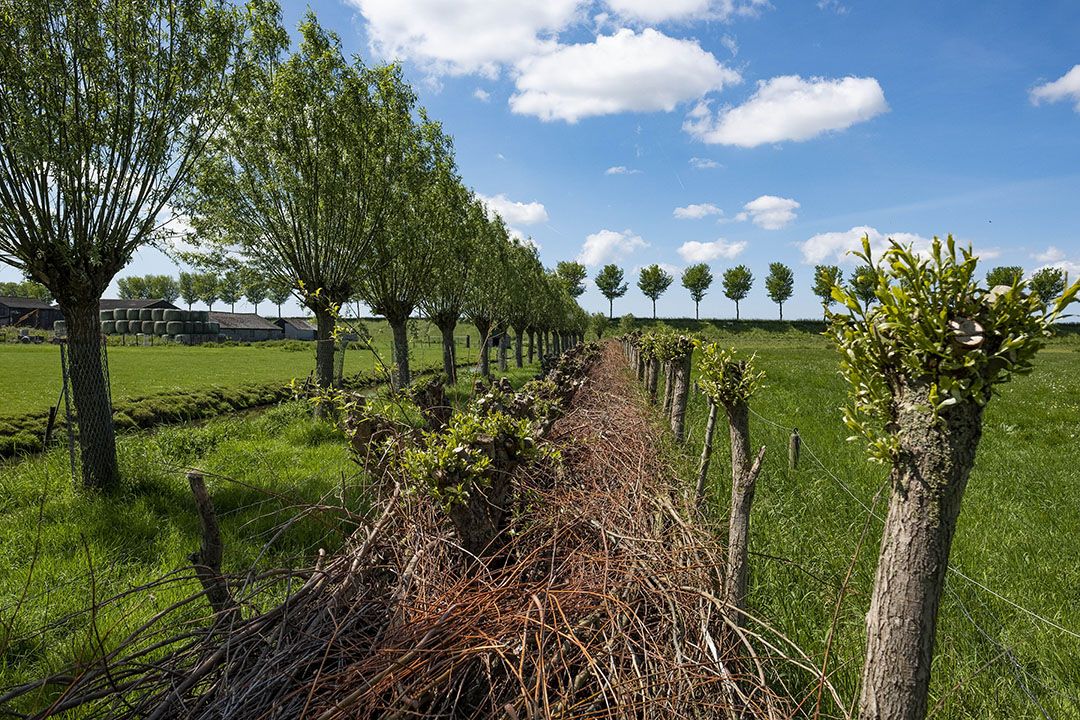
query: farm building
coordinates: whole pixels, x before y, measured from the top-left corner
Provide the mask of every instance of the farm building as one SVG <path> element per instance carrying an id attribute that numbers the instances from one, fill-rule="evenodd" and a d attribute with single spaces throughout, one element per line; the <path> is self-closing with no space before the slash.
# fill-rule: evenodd
<path id="1" fill-rule="evenodd" d="M 314 340 L 316 335 L 316 328 L 303 318 L 279 318 L 273 321 L 275 325 L 282 329 L 286 339 L 307 340 Z"/>
<path id="2" fill-rule="evenodd" d="M 240 341 L 262 341 L 283 339 L 285 334 L 282 328 L 254 313 L 242 313 L 210 312 L 210 319 L 219 323 L 220 329 L 220 334 L 231 340 Z"/>
<path id="3" fill-rule="evenodd" d="M 173 304 L 163 299 L 100 299 L 100 310 L 131 309 L 180 309 Z"/>
<path id="4" fill-rule="evenodd" d="M 0 297 L 0 326 L 15 326 L 36 328 L 50 330 L 55 322 L 63 320 L 63 314 L 58 307 L 41 300 L 28 298 Z"/>

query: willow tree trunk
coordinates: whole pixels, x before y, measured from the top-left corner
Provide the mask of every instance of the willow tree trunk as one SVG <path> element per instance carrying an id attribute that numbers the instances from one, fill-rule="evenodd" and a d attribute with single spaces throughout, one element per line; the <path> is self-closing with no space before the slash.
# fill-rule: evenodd
<path id="1" fill-rule="evenodd" d="M 672 431 L 677 442 L 681 443 L 685 440 L 686 428 L 685 420 L 690 388 L 691 362 L 692 355 L 688 353 L 676 359 L 671 362 L 674 377 L 672 390 L 673 394 L 670 418 Z"/>
<path id="2" fill-rule="evenodd" d="M 399 389 L 408 387 L 411 381 L 407 327 L 407 319 L 396 319 L 389 320 L 393 334 L 394 360 L 397 370 L 395 385 Z"/>
<path id="3" fill-rule="evenodd" d="M 82 481 L 86 489 L 113 490 L 119 485 L 119 477 L 109 385 L 103 361 L 103 353 L 98 301 L 94 300 L 88 303 L 61 306 L 67 326 L 71 389 L 78 424 Z"/>
<path id="4" fill-rule="evenodd" d="M 485 378 L 490 377 L 490 358 L 489 351 L 491 339 L 490 334 L 491 322 L 481 318 L 473 321 L 479 333 L 479 367 L 480 375 Z"/>
<path id="5" fill-rule="evenodd" d="M 499 331 L 498 351 L 497 354 L 499 371 L 503 373 L 507 372 L 508 366 L 508 349 L 509 343 L 508 332 L 505 328 Z"/>
<path id="6" fill-rule="evenodd" d="M 966 401 L 941 410 L 939 423 L 924 409 L 929 402 L 926 386 L 901 387 L 893 396 L 901 446 L 891 473 L 892 495 L 884 529 L 867 624 L 867 647 L 859 715 L 861 720 L 921 720 L 925 717 L 938 610 L 960 507 L 981 434 L 983 407 Z"/>
<path id="7" fill-rule="evenodd" d="M 454 335 L 456 325 L 444 322 L 439 325 L 442 341 L 442 355 L 444 367 L 444 375 L 446 376 L 448 384 L 454 385 L 457 381 L 456 366 L 456 349 Z"/>
<path id="8" fill-rule="evenodd" d="M 528 362 L 530 365 L 534 362 L 535 354 L 535 344 L 536 332 L 532 329 L 527 330 L 527 352 Z"/>
<path id="9" fill-rule="evenodd" d="M 656 403 L 660 364 L 658 359 L 654 357 L 650 357 L 647 362 L 646 381 L 646 388 L 653 403 Z"/>
<path id="10" fill-rule="evenodd" d="M 320 387 L 329 388 L 333 385 L 335 343 L 333 338 L 336 324 L 336 319 L 334 315 L 324 310 L 315 310 L 316 322 L 316 381 Z"/>
<path id="11" fill-rule="evenodd" d="M 524 331 L 519 329 L 515 331 L 514 348 L 515 367 L 520 368 L 524 367 L 523 352 L 523 341 Z"/>
<path id="12" fill-rule="evenodd" d="M 728 560 L 725 570 L 725 593 L 728 604 L 741 610 L 745 607 L 748 569 L 747 557 L 751 507 L 757 479 L 751 472 L 749 424 L 749 406 L 744 402 L 738 402 L 726 408 L 730 433 L 732 472 L 732 489 L 729 519 Z"/>

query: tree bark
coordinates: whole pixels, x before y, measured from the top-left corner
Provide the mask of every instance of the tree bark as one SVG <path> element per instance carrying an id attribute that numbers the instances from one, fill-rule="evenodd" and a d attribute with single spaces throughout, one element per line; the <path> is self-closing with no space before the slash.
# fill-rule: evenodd
<path id="1" fill-rule="evenodd" d="M 514 349 L 515 365 L 518 369 L 524 367 L 523 354 L 523 341 L 524 331 L 519 329 L 515 331 Z"/>
<path id="2" fill-rule="evenodd" d="M 652 299 L 652 318 L 655 322 L 656 318 L 656 309 L 655 305 L 656 301 L 655 299 L 656 298 Z"/>
<path id="3" fill-rule="evenodd" d="M 659 370 L 659 360 L 651 355 L 647 362 L 646 377 L 646 388 L 649 394 L 651 401 L 655 404 L 657 397 L 657 393 Z"/>
<path id="4" fill-rule="evenodd" d="M 740 320 L 739 302 L 740 301 L 736 300 L 736 320 Z"/>
<path id="5" fill-rule="evenodd" d="M 672 361 L 673 372 L 674 376 L 672 392 L 673 396 L 670 419 L 672 431 L 677 442 L 682 443 L 685 439 L 685 418 L 689 395 L 692 353 L 688 353 L 683 356 Z"/>
<path id="6" fill-rule="evenodd" d="M 695 301 L 695 320 L 699 320 L 700 319 L 699 314 L 699 301 Z"/>
<path id="7" fill-rule="evenodd" d="M 490 369 L 490 357 L 489 353 L 490 343 L 490 335 L 491 323 L 487 320 L 482 318 L 473 321 L 479 333 L 480 338 L 478 350 L 479 354 L 479 370 L 482 377 L 489 378 L 491 374 Z"/>
<path id="8" fill-rule="evenodd" d="M 609 298 L 609 320 L 613 320 L 613 298 Z"/>
<path id="9" fill-rule="evenodd" d="M 716 423 L 718 412 L 718 405 L 710 399 L 710 406 L 703 447 L 699 463 L 695 493 L 696 506 L 700 510 L 704 504 L 707 478 L 710 465 Z"/>
<path id="10" fill-rule="evenodd" d="M 443 322 L 439 324 L 439 328 L 442 340 L 442 352 L 444 368 L 444 375 L 446 376 L 448 384 L 452 385 L 457 383 L 456 362 L 456 349 L 454 335 L 456 324 Z"/>
<path id="11" fill-rule="evenodd" d="M 729 423 L 732 465 L 732 489 L 729 519 L 728 558 L 725 575 L 725 593 L 728 604 L 740 610 L 745 609 L 748 568 L 748 546 L 750 523 L 750 513 L 755 491 L 757 478 L 764 453 L 763 447 L 752 467 L 750 459 L 749 408 L 745 402 L 740 402 L 726 408 Z M 736 618 L 736 622 L 740 622 L 742 618 Z"/>
<path id="12" fill-rule="evenodd" d="M 98 301 L 94 300 L 83 304 L 61 306 L 67 325 L 71 389 L 77 421 L 80 450 L 82 482 L 85 488 L 108 491 L 115 489 L 120 482 L 109 384 L 104 365 Z"/>
<path id="13" fill-rule="evenodd" d="M 503 373 L 507 372 L 508 366 L 508 347 L 509 345 L 508 332 L 506 328 L 502 328 L 499 332 L 499 339 L 497 353 L 499 371 Z"/>
<path id="14" fill-rule="evenodd" d="M 334 370 L 334 362 L 335 342 L 333 338 L 336 322 L 334 315 L 325 310 L 315 310 L 317 328 L 316 333 L 316 381 L 320 387 L 329 388 L 333 386 Z"/>
<path id="15" fill-rule="evenodd" d="M 897 424 L 901 447 L 891 473 L 892 495 L 884 529 L 867 624 L 867 647 L 859 715 L 861 720 L 921 720 L 925 717 L 938 610 L 961 503 L 981 435 L 983 408 L 974 402 L 961 403 L 941 410 L 939 423 L 926 410 L 929 389 L 924 386 L 902 386 L 893 391 Z"/>
<path id="16" fill-rule="evenodd" d="M 394 361 L 397 368 L 396 385 L 398 389 L 407 387 L 411 381 L 407 328 L 407 319 L 396 319 L 388 319 L 393 333 L 394 355 Z"/>
<path id="17" fill-rule="evenodd" d="M 782 311 L 783 305 L 782 301 L 781 303 L 778 303 L 779 307 L 779 318 L 782 322 L 783 318 L 783 313 Z"/>

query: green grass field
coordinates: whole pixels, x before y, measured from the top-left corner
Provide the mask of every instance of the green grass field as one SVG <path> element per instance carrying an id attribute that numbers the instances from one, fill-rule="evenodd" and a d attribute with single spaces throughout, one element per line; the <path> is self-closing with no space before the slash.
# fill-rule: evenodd
<path id="1" fill-rule="evenodd" d="M 989 407 L 975 471 L 970 480 L 953 549 L 951 572 L 941 613 L 935 658 L 931 718 L 1080 718 L 1080 634 L 1080 508 L 1075 499 L 1076 468 L 1080 461 L 1080 343 L 1070 337 L 1056 340 L 1039 356 L 1035 373 L 1005 386 Z M 751 607 L 821 661 L 846 574 L 855 556 L 851 578 L 839 610 L 828 665 L 829 674 L 849 698 L 855 698 L 863 651 L 864 624 L 880 538 L 881 522 L 868 516 L 864 503 L 882 518 L 888 501 L 885 467 L 867 462 L 862 441 L 850 441 L 839 411 L 848 391 L 837 371 L 837 355 L 824 339 L 807 334 L 724 333 L 708 326 L 704 332 L 756 357 L 758 366 L 767 373 L 766 386 L 752 401 L 751 429 L 754 445 L 769 447 L 764 472 L 758 483 L 751 528 Z M 718 520 L 724 523 L 730 494 L 730 456 L 726 430 L 720 429 L 710 479 Z M 692 397 L 689 413 L 690 439 L 681 458 L 688 479 L 695 471 L 707 413 L 703 396 Z M 787 447 L 790 427 L 798 427 L 804 441 L 799 469 L 788 472 Z"/>
<path id="2" fill-rule="evenodd" d="M 0 466 L 0 584 L 0 688 L 7 688 L 64 668 L 75 660 L 98 656 L 98 647 L 111 648 L 156 612 L 199 590 L 196 580 L 173 581 L 101 608 L 94 618 L 87 611 L 92 604 L 154 581 L 190 564 L 187 555 L 200 547 L 200 531 L 184 469 L 194 466 L 204 471 L 223 531 L 225 571 L 242 573 L 250 568 L 309 567 L 320 548 L 333 553 L 353 526 L 346 513 L 364 512 L 367 497 L 366 478 L 352 461 L 340 430 L 328 423 L 316 421 L 303 403 L 291 401 L 261 412 L 119 436 L 118 452 L 123 482 L 120 492 L 104 497 L 79 490 L 72 481 L 64 451 L 59 449 Z M 458 401 L 470 395 L 471 377 L 464 375 L 449 397 Z M 536 374 L 535 365 L 506 374 L 518 386 Z M 44 693 L 18 707 L 42 709 L 52 695 Z M 192 611 L 205 612 L 201 603 Z"/>
<path id="3" fill-rule="evenodd" d="M 306 377 L 314 367 L 314 343 L 282 342 L 245 345 L 211 345 L 195 346 L 157 345 L 152 347 L 110 346 L 108 350 L 111 384 L 114 399 L 209 387 L 233 387 L 244 384 L 278 381 L 285 383 L 295 377 Z M 54 345 L 21 345 L 9 343 L 0 345 L 0 417 L 43 411 L 56 403 L 61 386 L 61 368 L 59 347 Z M 346 352 L 345 373 L 371 372 L 382 363 L 391 363 L 391 333 L 384 321 L 363 321 L 371 334 L 375 350 L 351 349 Z M 427 321 L 414 321 L 410 326 L 410 352 L 414 370 L 441 366 L 441 346 L 439 333 Z M 462 324 L 457 331 L 459 362 L 476 358 L 477 332 L 471 325 Z M 465 348 L 465 334 L 471 334 L 470 348 Z"/>

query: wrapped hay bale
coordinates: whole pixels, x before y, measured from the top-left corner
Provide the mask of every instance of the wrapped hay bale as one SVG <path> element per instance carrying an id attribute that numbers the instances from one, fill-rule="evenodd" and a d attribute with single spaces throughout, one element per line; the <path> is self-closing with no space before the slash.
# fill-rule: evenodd
<path id="1" fill-rule="evenodd" d="M 176 342 L 181 344 L 186 345 L 190 344 L 190 336 L 186 334 L 177 334 L 174 338 Z"/>
<path id="2" fill-rule="evenodd" d="M 117 308 L 112 311 L 114 320 L 118 321 L 127 319 L 127 310 L 123 308 Z"/>
<path id="3" fill-rule="evenodd" d="M 114 334 L 116 330 L 115 329 L 115 321 L 111 320 L 106 320 L 101 322 L 101 332 L 105 334 Z"/>
<path id="4" fill-rule="evenodd" d="M 168 335 L 176 335 L 184 332 L 183 322 L 174 320 L 174 321 L 166 321 L 166 331 Z"/>
<path id="5" fill-rule="evenodd" d="M 177 321 L 181 321 L 181 311 L 177 309 L 165 309 L 163 312 L 163 320 L 168 322 Z"/>
<path id="6" fill-rule="evenodd" d="M 151 320 L 155 321 L 162 321 L 163 319 L 164 309 L 160 308 L 151 309 Z"/>
<path id="7" fill-rule="evenodd" d="M 183 333 L 189 335 L 193 334 L 194 328 L 194 323 L 188 319 L 183 322 Z"/>
<path id="8" fill-rule="evenodd" d="M 144 308 L 139 310 L 139 319 L 142 321 L 147 321 L 152 320 L 152 310 L 148 308 Z"/>
<path id="9" fill-rule="evenodd" d="M 153 323 L 154 328 L 153 331 L 156 335 L 162 336 L 167 334 L 167 330 L 168 322 L 158 320 Z"/>
<path id="10" fill-rule="evenodd" d="M 209 321 L 207 324 L 209 334 L 216 336 L 220 334 L 220 323 L 216 321 Z"/>
<path id="11" fill-rule="evenodd" d="M 117 320 L 114 325 L 116 334 L 126 334 L 128 331 L 128 320 Z"/>
<path id="12" fill-rule="evenodd" d="M 196 316 L 192 319 L 199 321 L 204 322 L 209 322 L 210 319 L 208 310 L 202 310 L 198 311 L 194 311 L 193 314 Z"/>
<path id="13" fill-rule="evenodd" d="M 99 313 L 99 320 L 103 322 L 106 321 L 111 321 L 115 319 L 114 312 L 113 310 L 100 310 Z"/>

